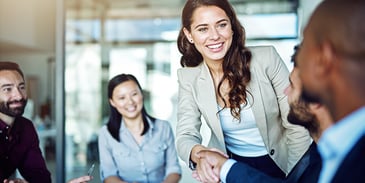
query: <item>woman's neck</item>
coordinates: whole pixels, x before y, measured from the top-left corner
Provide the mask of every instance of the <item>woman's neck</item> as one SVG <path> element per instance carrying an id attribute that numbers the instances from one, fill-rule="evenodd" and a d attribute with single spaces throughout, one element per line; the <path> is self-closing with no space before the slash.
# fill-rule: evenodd
<path id="1" fill-rule="evenodd" d="M 210 62 L 204 62 L 206 63 L 211 74 L 214 76 L 222 75 L 223 73 L 222 62 L 217 62 L 219 61 L 214 62 L 212 61 Z"/>
<path id="2" fill-rule="evenodd" d="M 138 123 L 140 124 L 132 125 L 128 125 L 126 124 L 127 129 L 132 133 L 135 134 L 141 134 L 143 130 L 144 126 L 143 123 Z"/>
<path id="3" fill-rule="evenodd" d="M 144 124 L 142 118 L 137 119 L 139 120 L 124 120 L 125 124 L 126 127 L 133 137 L 136 143 L 139 145 L 142 143 L 143 137 L 142 133 L 144 128 Z"/>
<path id="4" fill-rule="evenodd" d="M 124 119 L 125 124 L 126 128 L 127 128 L 132 132 L 140 133 L 142 132 L 144 127 L 143 120 L 142 118 L 137 118 L 135 119 Z"/>

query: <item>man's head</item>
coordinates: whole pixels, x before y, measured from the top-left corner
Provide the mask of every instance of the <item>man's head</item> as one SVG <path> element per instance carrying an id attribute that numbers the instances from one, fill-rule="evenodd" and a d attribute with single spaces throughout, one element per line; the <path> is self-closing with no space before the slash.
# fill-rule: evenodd
<path id="1" fill-rule="evenodd" d="M 289 78 L 290 80 L 290 86 L 286 89 L 286 93 L 288 96 L 288 100 L 290 108 L 287 118 L 290 123 L 302 126 L 306 128 L 311 134 L 313 133 L 317 133 L 318 129 L 318 122 L 316 117 L 312 111 L 311 110 L 310 105 L 312 105 L 305 100 L 304 99 L 302 95 L 302 89 L 301 82 L 299 76 L 298 69 L 294 68 L 291 73 Z"/>
<path id="2" fill-rule="evenodd" d="M 18 65 L 18 64 L 10 62 L 0 62 L 0 116 L 16 117 L 22 115 L 27 102 L 27 99 L 25 83 L 23 74 Z"/>
<path id="3" fill-rule="evenodd" d="M 299 76 L 299 71 L 297 67 L 297 60 L 296 58 L 299 50 L 299 46 L 295 46 L 295 51 L 292 57 L 292 61 L 294 64 L 294 68 L 291 73 L 289 77 L 290 85 L 286 88 L 285 93 L 288 97 L 288 101 L 290 108 L 289 113 L 287 118 L 290 123 L 302 126 L 306 128 L 309 132 L 312 138 L 317 142 L 321 135 L 323 131 L 333 124 L 333 120 L 328 110 L 325 106 L 320 103 L 310 102 L 303 97 L 303 91 L 302 84 L 301 80 Z"/>
<path id="4" fill-rule="evenodd" d="M 315 10 L 305 28 L 301 48 L 298 54 L 298 61 L 297 66 L 303 86 L 303 97 L 312 102 L 319 102 L 325 104 L 330 110 L 336 121 L 337 120 L 365 103 L 365 98 L 363 94 L 365 91 L 365 86 L 363 82 L 365 78 L 365 25 L 363 22 L 365 18 L 365 1 L 361 0 L 323 0 Z M 346 96 L 347 102 L 341 100 Z M 348 104 L 353 106 L 344 108 Z"/>
<path id="5" fill-rule="evenodd" d="M 299 77 L 299 72 L 297 68 L 296 67 L 297 63 L 296 62 L 296 58 L 299 48 L 299 46 L 295 46 L 294 51 L 294 53 L 292 57 L 292 61 L 294 65 L 294 68 L 290 74 L 289 78 L 290 84 L 287 88 L 286 87 L 285 93 L 288 97 L 288 102 L 290 106 L 290 110 L 287 117 L 289 122 L 293 124 L 299 125 L 305 127 L 311 134 L 316 133 L 314 134 L 318 133 L 318 122 L 315 115 L 314 114 L 311 110 L 310 107 L 310 103 L 305 100 L 302 95 L 302 84 Z"/>

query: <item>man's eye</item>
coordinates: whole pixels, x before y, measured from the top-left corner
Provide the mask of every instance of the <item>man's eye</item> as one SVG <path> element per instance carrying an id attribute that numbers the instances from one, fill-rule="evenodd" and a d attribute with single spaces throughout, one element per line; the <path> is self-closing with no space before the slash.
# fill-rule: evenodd
<path id="1" fill-rule="evenodd" d="M 19 89 L 22 90 L 26 90 L 26 87 L 24 86 L 20 86 Z"/>
<path id="2" fill-rule="evenodd" d="M 10 92 L 11 90 L 11 88 L 3 88 L 2 90 L 5 92 Z"/>

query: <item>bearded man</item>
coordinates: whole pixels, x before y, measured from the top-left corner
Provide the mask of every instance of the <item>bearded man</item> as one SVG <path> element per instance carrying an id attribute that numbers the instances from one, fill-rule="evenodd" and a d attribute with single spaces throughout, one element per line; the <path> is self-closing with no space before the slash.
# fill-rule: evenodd
<path id="1" fill-rule="evenodd" d="M 51 183 L 51 175 L 46 166 L 46 164 L 39 147 L 39 140 L 36 131 L 32 122 L 22 116 L 27 102 L 26 86 L 23 73 L 17 64 L 12 62 L 0 62 L 0 182 L 3 183 L 13 182 L 18 183 Z M 11 178 L 17 168 L 24 179 Z"/>

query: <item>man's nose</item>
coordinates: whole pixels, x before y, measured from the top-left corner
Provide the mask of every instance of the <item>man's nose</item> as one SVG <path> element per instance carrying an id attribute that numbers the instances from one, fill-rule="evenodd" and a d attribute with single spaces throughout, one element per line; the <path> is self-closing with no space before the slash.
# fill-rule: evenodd
<path id="1" fill-rule="evenodd" d="M 291 86 L 290 85 L 286 87 L 284 91 L 284 93 L 287 97 L 288 96 L 291 89 Z"/>
<path id="2" fill-rule="evenodd" d="M 15 87 L 15 88 L 12 92 L 12 97 L 15 99 L 21 99 L 25 97 L 24 95 L 25 95 L 24 91 L 22 89 Z"/>

